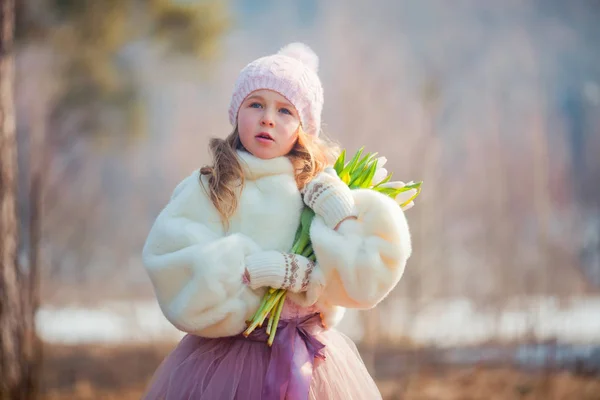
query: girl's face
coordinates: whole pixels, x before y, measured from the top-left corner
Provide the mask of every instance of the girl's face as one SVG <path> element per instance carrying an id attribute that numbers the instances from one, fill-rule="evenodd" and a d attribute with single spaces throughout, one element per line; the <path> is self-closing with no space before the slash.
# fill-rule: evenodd
<path id="1" fill-rule="evenodd" d="M 238 131 L 242 145 L 255 156 L 262 159 L 269 159 L 285 155 L 290 152 L 297 140 L 300 123 L 298 114 L 294 106 L 289 103 L 285 97 L 274 91 L 262 89 L 253 92 L 242 102 L 238 115 Z"/>

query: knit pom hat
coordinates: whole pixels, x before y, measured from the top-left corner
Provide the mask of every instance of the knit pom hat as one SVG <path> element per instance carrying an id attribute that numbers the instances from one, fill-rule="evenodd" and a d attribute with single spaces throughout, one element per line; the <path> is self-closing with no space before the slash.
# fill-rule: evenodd
<path id="1" fill-rule="evenodd" d="M 242 69 L 235 84 L 229 108 L 229 117 L 231 125 L 236 126 L 239 108 L 246 97 L 251 93 L 260 89 L 268 89 L 277 92 L 283 96 L 295 107 L 300 119 L 303 130 L 308 134 L 318 136 L 320 132 L 321 116 L 323 105 L 323 89 L 317 73 L 319 60 L 317 55 L 306 45 L 302 43 L 291 43 L 284 47 L 276 54 L 260 58 L 252 62 Z"/>

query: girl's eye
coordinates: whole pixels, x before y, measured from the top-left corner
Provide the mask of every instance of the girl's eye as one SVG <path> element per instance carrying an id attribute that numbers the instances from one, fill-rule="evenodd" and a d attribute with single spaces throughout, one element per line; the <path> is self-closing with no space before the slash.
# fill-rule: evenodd
<path id="1" fill-rule="evenodd" d="M 250 104 L 249 107 L 254 108 L 259 108 L 263 106 L 261 104 L 257 102 L 254 102 Z"/>
<path id="2" fill-rule="evenodd" d="M 291 111 L 289 109 L 285 108 L 281 108 L 280 111 L 281 112 L 283 112 L 285 114 L 292 115 Z"/>

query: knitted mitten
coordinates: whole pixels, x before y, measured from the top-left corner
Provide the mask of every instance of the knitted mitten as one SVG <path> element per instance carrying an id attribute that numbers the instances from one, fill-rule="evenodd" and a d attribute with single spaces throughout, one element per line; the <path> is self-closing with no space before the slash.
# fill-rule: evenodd
<path id="1" fill-rule="evenodd" d="M 350 189 L 337 175 L 334 169 L 328 168 L 320 173 L 310 182 L 306 186 L 303 190 L 303 198 L 306 205 L 323 218 L 326 225 L 333 229 L 344 219 L 351 216 L 356 216 L 354 212 L 354 200 Z"/>
<path id="2" fill-rule="evenodd" d="M 304 256 L 274 251 L 265 251 L 247 256 L 245 260 L 247 274 L 246 279 L 249 286 L 254 289 L 267 286 L 277 289 L 286 289 L 294 293 L 306 291 L 308 286 L 311 274 L 316 264 Z"/>

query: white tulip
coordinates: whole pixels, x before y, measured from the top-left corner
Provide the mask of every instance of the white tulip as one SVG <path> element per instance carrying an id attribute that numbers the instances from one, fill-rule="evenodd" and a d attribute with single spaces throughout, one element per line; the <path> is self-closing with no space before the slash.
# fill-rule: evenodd
<path id="1" fill-rule="evenodd" d="M 409 203 L 402 207 L 400 208 L 404 211 L 406 211 L 414 206 L 414 202 L 412 201 L 409 202 Z"/>
<path id="2" fill-rule="evenodd" d="M 402 204 L 408 201 L 414 196 L 417 194 L 417 189 L 411 189 L 404 192 L 399 193 L 395 198 L 395 200 L 398 204 Z"/>
<path id="3" fill-rule="evenodd" d="M 406 184 L 404 182 L 400 181 L 392 181 L 394 182 L 389 182 L 381 184 L 381 185 L 378 187 L 383 188 L 400 189 L 406 186 Z"/>
<path id="4" fill-rule="evenodd" d="M 388 175 L 388 173 L 387 169 L 383 168 L 377 168 L 374 175 L 372 180 L 372 184 L 374 185 L 380 182 L 385 179 Z"/>
<path id="5" fill-rule="evenodd" d="M 377 167 L 380 168 L 384 167 L 384 166 L 387 162 L 387 158 L 382 156 L 377 158 Z"/>

